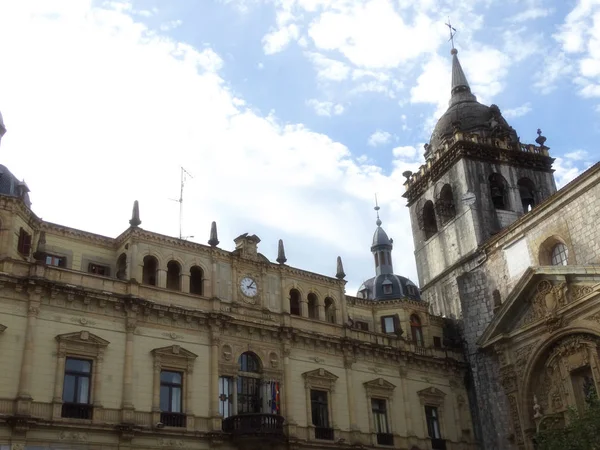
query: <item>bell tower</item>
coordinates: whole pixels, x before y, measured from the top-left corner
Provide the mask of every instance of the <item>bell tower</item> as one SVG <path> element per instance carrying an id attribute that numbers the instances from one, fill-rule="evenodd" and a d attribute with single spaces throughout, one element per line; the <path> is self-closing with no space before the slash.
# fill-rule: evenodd
<path id="1" fill-rule="evenodd" d="M 456 300 L 428 294 L 428 290 L 463 258 L 473 253 L 489 238 L 514 222 L 556 191 L 551 158 L 540 130 L 535 144 L 522 144 L 515 130 L 507 123 L 497 105 L 486 106 L 480 103 L 472 92 L 457 55 L 457 50 L 453 47 L 451 82 L 449 107 L 437 122 L 429 143 L 425 145 L 425 162 L 416 173 L 405 172 L 405 197 L 409 206 L 419 281 L 424 297 L 435 305 L 436 313 L 459 315 L 460 305 L 447 304 Z"/>

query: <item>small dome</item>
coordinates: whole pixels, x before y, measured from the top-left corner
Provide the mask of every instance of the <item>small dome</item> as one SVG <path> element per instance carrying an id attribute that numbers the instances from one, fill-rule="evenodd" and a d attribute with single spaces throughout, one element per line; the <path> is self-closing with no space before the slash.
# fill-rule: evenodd
<path id="1" fill-rule="evenodd" d="M 5 133 L 6 131 L 6 129 L 1 112 L 0 113 L 0 140 Z"/>
<path id="2" fill-rule="evenodd" d="M 19 181 L 4 165 L 0 165 L 0 194 L 5 195 L 22 198 L 25 203 L 28 207 L 31 207 L 31 203 L 28 195 L 29 189 L 23 181 Z"/>
<path id="3" fill-rule="evenodd" d="M 390 246 L 393 244 L 392 243 L 387 234 L 381 227 L 382 226 L 378 226 L 375 231 L 373 236 L 372 247 L 385 245 L 386 246 Z"/>
<path id="4" fill-rule="evenodd" d="M 390 274 L 382 274 L 365 281 L 358 289 L 357 297 L 372 300 L 389 300 L 403 298 L 408 298 L 412 300 L 421 300 L 418 287 L 413 282 L 406 278 L 398 275 Z"/>

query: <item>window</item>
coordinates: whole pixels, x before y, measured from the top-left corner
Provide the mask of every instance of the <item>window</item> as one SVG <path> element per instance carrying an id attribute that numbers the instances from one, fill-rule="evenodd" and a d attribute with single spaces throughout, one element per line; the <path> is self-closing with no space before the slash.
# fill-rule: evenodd
<path id="1" fill-rule="evenodd" d="M 261 385 L 260 368 L 260 363 L 258 357 L 254 354 L 250 352 L 245 352 L 240 357 L 238 363 L 240 372 L 245 374 L 238 377 L 237 386 L 238 414 L 253 413 L 261 413 L 261 394 L 260 389 Z"/>
<path id="2" fill-rule="evenodd" d="M 181 268 L 180 264 L 176 261 L 169 261 L 167 265 L 167 289 L 179 291 L 181 290 L 180 284 L 181 274 Z"/>
<path id="3" fill-rule="evenodd" d="M 441 337 L 435 336 L 433 338 L 433 344 L 435 348 L 441 348 L 442 346 L 442 342 Z"/>
<path id="4" fill-rule="evenodd" d="M 301 315 L 300 300 L 300 292 L 296 289 L 291 289 L 290 292 L 290 314 L 299 316 Z"/>
<path id="5" fill-rule="evenodd" d="M 573 387 L 573 391 L 575 395 L 575 400 L 577 408 L 582 413 L 588 405 L 597 398 L 597 392 L 593 376 L 592 371 L 589 365 L 586 365 L 570 372 L 570 376 Z"/>
<path id="6" fill-rule="evenodd" d="M 567 265 L 568 259 L 568 250 L 565 244 L 561 243 L 557 243 L 552 249 L 551 254 L 551 265 Z"/>
<path id="7" fill-rule="evenodd" d="M 387 405 L 387 400 L 374 398 L 371 401 L 372 414 L 374 423 L 374 429 L 377 435 L 377 443 L 380 445 L 394 445 L 393 436 L 388 428 Z"/>
<path id="8" fill-rule="evenodd" d="M 438 232 L 433 202 L 430 200 L 424 203 L 422 215 L 423 225 L 423 229 L 425 233 L 425 239 L 428 239 Z"/>
<path id="9" fill-rule="evenodd" d="M 409 296 L 417 296 L 418 294 L 418 289 L 413 285 L 407 284 L 407 292 Z"/>
<path id="10" fill-rule="evenodd" d="M 375 265 L 377 269 L 379 266 L 379 255 L 380 254 L 376 253 L 374 255 L 375 261 Z"/>
<path id="11" fill-rule="evenodd" d="M 421 322 L 419 318 L 416 314 L 410 315 L 410 321 L 412 338 L 416 345 L 421 346 L 424 344 L 423 340 L 423 336 Z"/>
<path id="12" fill-rule="evenodd" d="M 308 303 L 308 312 L 309 318 L 316 319 L 318 318 L 318 311 L 317 298 L 315 294 L 313 293 L 309 293 L 307 297 Z"/>
<path id="13" fill-rule="evenodd" d="M 391 281 L 387 279 L 382 283 L 383 294 L 386 295 L 391 295 L 393 291 L 393 286 Z"/>
<path id="14" fill-rule="evenodd" d="M 233 415 L 233 377 L 221 376 L 219 379 L 219 413 L 224 419 Z"/>
<path id="15" fill-rule="evenodd" d="M 110 276 L 110 268 L 106 266 L 93 263 L 89 263 L 88 266 L 88 273 L 94 274 L 102 276 Z"/>
<path id="16" fill-rule="evenodd" d="M 157 286 L 157 279 L 158 261 L 154 256 L 148 255 L 143 258 L 143 274 L 142 283 L 148 285 Z"/>
<path id="17" fill-rule="evenodd" d="M 503 176 L 498 173 L 492 173 L 489 178 L 490 192 L 492 203 L 495 209 L 504 210 L 508 210 L 507 187 L 506 181 Z"/>
<path id="18" fill-rule="evenodd" d="M 399 319 L 398 315 L 394 315 L 392 316 L 385 316 L 381 317 L 381 324 L 383 333 L 393 334 L 400 330 Z"/>
<path id="19" fill-rule="evenodd" d="M 66 267 L 66 259 L 67 258 L 58 256 L 52 255 L 46 255 L 45 258 L 45 264 L 51 266 L 59 267 L 63 268 Z"/>
<path id="20" fill-rule="evenodd" d="M 160 401 L 161 421 L 165 426 L 181 427 L 185 427 L 186 423 L 186 419 L 184 414 L 182 414 L 182 402 L 183 396 L 182 392 L 183 386 L 183 373 L 166 370 L 161 370 L 160 377 Z"/>
<path id="21" fill-rule="evenodd" d="M 336 323 L 336 311 L 335 304 L 334 300 L 330 297 L 326 297 L 324 302 L 325 314 L 326 321 L 330 323 Z"/>
<path id="22" fill-rule="evenodd" d="M 354 327 L 360 330 L 365 331 L 369 331 L 369 325 L 367 322 L 363 321 L 355 321 L 354 323 Z"/>
<path id="23" fill-rule="evenodd" d="M 428 434 L 431 439 L 441 439 L 441 436 L 439 423 L 438 408 L 433 406 L 425 405 L 425 412 L 427 424 Z"/>
<path id="24" fill-rule="evenodd" d="M 329 419 L 328 391 L 310 390 L 311 407 L 312 423 L 315 427 L 315 439 L 333 440 L 333 429 L 330 428 Z"/>
<path id="25" fill-rule="evenodd" d="M 197 295 L 203 295 L 203 283 L 204 273 L 202 268 L 198 266 L 193 266 L 190 270 L 190 293 Z"/>
<path id="26" fill-rule="evenodd" d="M 116 277 L 121 280 L 123 280 L 126 278 L 127 258 L 126 254 L 122 253 L 119 257 L 117 261 L 117 270 Z"/>
<path id="27" fill-rule="evenodd" d="M 436 207 L 439 216 L 443 225 L 447 223 L 454 218 L 456 214 L 454 202 L 452 189 L 449 184 L 445 184 L 442 188 L 439 194 L 439 197 L 436 202 Z"/>
<path id="28" fill-rule="evenodd" d="M 31 244 L 32 238 L 31 234 L 27 233 L 23 228 L 20 228 L 18 240 L 18 244 L 17 248 L 18 252 L 24 256 L 29 256 L 31 249 Z"/>
<path id="29" fill-rule="evenodd" d="M 72 358 L 68 357 L 65 364 L 65 373 L 63 387 L 63 394 L 62 417 L 82 419 L 92 419 L 92 406 L 90 401 L 91 387 L 92 361 L 83 359 Z"/>
<path id="30" fill-rule="evenodd" d="M 535 205 L 535 198 L 534 194 L 535 190 L 535 187 L 532 181 L 528 178 L 522 178 L 517 183 L 520 196 L 524 213 L 530 212 Z"/>

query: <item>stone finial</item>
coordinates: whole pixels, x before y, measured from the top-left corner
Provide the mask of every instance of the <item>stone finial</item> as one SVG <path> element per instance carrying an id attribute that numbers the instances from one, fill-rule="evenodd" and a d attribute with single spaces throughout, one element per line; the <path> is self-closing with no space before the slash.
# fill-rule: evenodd
<path id="1" fill-rule="evenodd" d="M 138 227 L 141 223 L 139 209 L 139 201 L 135 200 L 133 205 L 132 216 L 131 220 L 129 222 L 132 227 Z"/>
<path id="2" fill-rule="evenodd" d="M 45 259 L 46 253 L 46 240 L 45 231 L 41 231 L 40 234 L 37 245 L 35 253 L 33 255 L 34 259 L 38 261 L 42 261 Z"/>
<path id="3" fill-rule="evenodd" d="M 541 408 L 541 407 L 538 402 L 537 396 L 534 393 L 533 399 L 533 403 L 534 403 L 533 407 L 534 411 L 534 419 L 538 419 L 542 417 Z"/>
<path id="4" fill-rule="evenodd" d="M 279 239 L 278 244 L 278 255 L 276 261 L 280 264 L 284 264 L 287 260 L 286 256 L 285 255 L 284 245 L 282 239 Z"/>
<path id="5" fill-rule="evenodd" d="M 342 261 L 341 256 L 338 256 L 337 259 L 337 263 L 336 278 L 340 279 L 340 280 L 344 279 L 346 275 L 344 271 Z"/>
<path id="6" fill-rule="evenodd" d="M 537 129 L 537 132 L 538 136 L 535 140 L 535 142 L 539 144 L 542 147 L 544 147 L 544 145 L 547 139 L 546 137 L 542 135 L 542 133 L 541 129 Z"/>
<path id="7" fill-rule="evenodd" d="M 214 220 L 211 224 L 210 237 L 208 243 L 211 247 L 217 247 L 219 243 L 217 231 L 217 226 L 215 221 Z"/>

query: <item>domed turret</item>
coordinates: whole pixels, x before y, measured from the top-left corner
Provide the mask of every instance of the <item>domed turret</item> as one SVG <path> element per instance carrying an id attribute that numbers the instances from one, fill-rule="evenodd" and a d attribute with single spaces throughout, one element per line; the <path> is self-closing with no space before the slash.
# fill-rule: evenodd
<path id="1" fill-rule="evenodd" d="M 6 128 L 4 124 L 3 118 L 1 112 L 0 113 L 0 144 L 4 134 L 6 133 Z"/>

